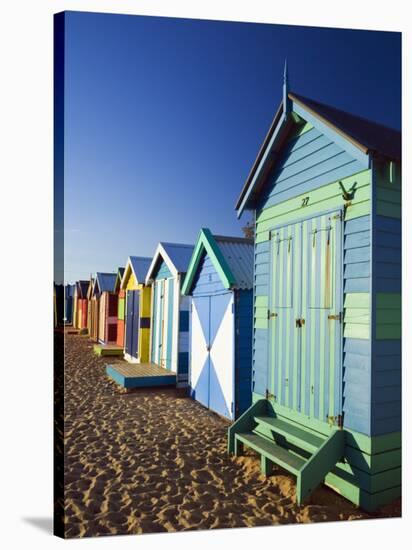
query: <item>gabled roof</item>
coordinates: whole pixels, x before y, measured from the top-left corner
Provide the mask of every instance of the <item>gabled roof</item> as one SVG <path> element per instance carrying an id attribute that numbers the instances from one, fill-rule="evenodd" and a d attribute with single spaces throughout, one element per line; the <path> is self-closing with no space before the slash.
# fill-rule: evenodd
<path id="1" fill-rule="evenodd" d="M 89 281 L 81 280 L 76 282 L 77 293 L 77 297 L 82 299 L 87 298 L 87 291 L 89 283 Z"/>
<path id="2" fill-rule="evenodd" d="M 150 265 L 152 258 L 147 257 L 129 256 L 126 265 L 122 279 L 121 284 L 121 288 L 125 287 L 126 279 L 127 281 L 131 273 L 133 273 L 137 283 L 140 284 L 144 284 L 145 280 L 146 274 Z"/>
<path id="3" fill-rule="evenodd" d="M 289 98 L 293 101 L 300 104 L 327 123 L 339 131 L 361 149 L 368 153 L 374 154 L 378 153 L 392 160 L 399 161 L 401 157 L 401 133 L 396 130 L 362 117 L 351 114 L 333 107 L 294 93 L 289 93 Z"/>
<path id="4" fill-rule="evenodd" d="M 253 239 L 249 239 L 237 237 L 219 236 L 213 236 L 209 229 L 203 227 L 199 234 L 191 259 L 184 282 L 182 286 L 182 294 L 186 295 L 190 294 L 198 268 L 204 255 L 208 254 L 225 288 L 230 289 L 249 289 L 253 288 L 253 272 L 254 252 Z"/>
<path id="5" fill-rule="evenodd" d="M 94 277 L 93 279 L 93 283 L 91 293 L 92 297 L 93 296 L 99 293 L 99 290 L 97 281 L 97 277 Z"/>
<path id="6" fill-rule="evenodd" d="M 116 279 L 114 287 L 114 291 L 117 293 L 121 286 L 121 282 L 124 274 L 125 268 L 123 267 L 119 267 L 117 272 Z"/>
<path id="7" fill-rule="evenodd" d="M 255 161 L 240 194 L 235 207 L 239 216 L 247 205 L 250 196 L 254 191 L 258 192 L 260 185 L 257 177 L 270 157 L 270 148 L 274 149 L 275 143 L 280 147 L 285 136 L 293 125 L 293 118 L 290 112 L 295 107 L 304 118 L 305 113 L 331 129 L 363 154 L 373 156 L 378 155 L 397 162 L 401 159 L 401 133 L 396 130 L 366 119 L 346 112 L 294 93 L 288 92 L 287 98 L 291 105 L 289 112 L 285 112 L 285 99 L 281 102 Z M 271 162 L 276 162 L 272 155 Z"/>
<path id="8" fill-rule="evenodd" d="M 194 249 L 194 245 L 170 243 L 160 242 L 157 247 L 146 276 L 146 284 L 150 284 L 152 281 L 162 260 L 165 262 L 173 276 L 176 277 L 180 274 L 186 274 L 192 254 Z"/>
<path id="9" fill-rule="evenodd" d="M 107 273 L 97 272 L 96 275 L 96 280 L 99 292 L 113 292 L 116 279 L 116 274 L 114 273 Z"/>

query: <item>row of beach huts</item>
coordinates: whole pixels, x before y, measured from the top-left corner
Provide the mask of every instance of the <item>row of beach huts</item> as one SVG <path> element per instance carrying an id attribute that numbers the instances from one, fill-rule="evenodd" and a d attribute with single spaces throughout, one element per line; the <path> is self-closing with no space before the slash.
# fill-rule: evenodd
<path id="1" fill-rule="evenodd" d="M 202 229 L 196 245 L 168 243 L 159 243 L 153 257 L 129 256 L 124 267 L 119 267 L 116 273 L 97 272 L 89 281 L 80 281 L 65 287 L 65 321 L 83 334 L 87 334 L 96 344 L 94 348 L 97 354 L 107 356 L 121 356 L 132 366 L 125 368 L 116 364 L 107 366 L 109 376 L 126 388 L 163 385 L 190 386 L 192 396 L 210 409 L 231 420 L 243 413 L 251 404 L 253 249 L 253 239 L 212 235 L 208 229 Z M 191 357 L 190 380 L 189 375 L 189 348 Z"/>
<path id="2" fill-rule="evenodd" d="M 303 502 L 322 481 L 360 507 L 371 511 L 401 495 L 401 132 L 290 92 L 285 70 L 283 98 L 235 206 L 238 216 L 249 210 L 253 216 L 253 239 L 218 236 L 203 228 L 194 246 L 160 243 L 153 258 L 129 257 L 124 268 L 113 274 L 98 273 L 91 279 L 66 288 L 66 318 L 96 341 L 98 353 L 121 353 L 127 361 L 106 366 L 108 375 L 123 386 L 163 382 L 188 387 L 193 398 L 233 422 L 228 429 L 228 452 L 240 455 L 247 446 L 260 454 L 262 472 L 268 475 L 275 463 L 296 476 L 298 503 Z"/>

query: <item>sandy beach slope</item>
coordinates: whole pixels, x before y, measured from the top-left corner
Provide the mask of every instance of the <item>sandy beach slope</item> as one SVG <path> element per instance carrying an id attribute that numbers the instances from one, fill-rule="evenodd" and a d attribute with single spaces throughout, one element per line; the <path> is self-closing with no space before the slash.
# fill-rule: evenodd
<path id="1" fill-rule="evenodd" d="M 88 337 L 65 335 L 65 413 L 64 422 L 65 536 L 70 537 L 161 532 L 356 519 L 371 517 L 325 487 L 318 488 L 307 505 L 300 507 L 296 506 L 294 478 L 280 470 L 266 480 L 260 473 L 259 462 L 253 453 L 237 458 L 226 455 L 227 422 L 173 389 L 135 390 L 126 393 L 105 375 L 105 363 L 119 361 L 94 356 Z M 400 516 L 400 501 L 379 511 L 374 516 Z"/>

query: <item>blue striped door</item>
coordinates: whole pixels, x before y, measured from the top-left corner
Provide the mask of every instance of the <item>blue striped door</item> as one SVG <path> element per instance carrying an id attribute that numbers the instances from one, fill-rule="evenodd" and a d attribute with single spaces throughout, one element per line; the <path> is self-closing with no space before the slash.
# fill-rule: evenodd
<path id="1" fill-rule="evenodd" d="M 140 321 L 139 314 L 139 300 L 140 296 L 139 291 L 132 291 L 133 297 L 133 312 L 132 333 L 132 337 L 131 354 L 133 357 L 137 357 L 138 344 L 139 328 Z"/>
<path id="2" fill-rule="evenodd" d="M 342 327 L 339 316 L 342 310 L 342 224 L 340 212 L 336 212 L 286 226 L 272 232 L 270 308 L 269 368 L 268 377 L 269 390 L 279 404 L 312 418 L 327 422 L 332 417 L 336 418 L 341 412 L 342 405 L 341 390 L 342 383 L 341 360 Z"/>
<path id="3" fill-rule="evenodd" d="M 126 322 L 125 339 L 125 350 L 130 356 L 132 353 L 132 344 L 133 322 L 133 302 L 134 304 L 133 295 L 133 291 L 127 291 L 126 296 L 126 314 L 125 318 Z"/>
<path id="4" fill-rule="evenodd" d="M 139 318 L 139 291 L 127 291 L 126 298 L 126 323 L 125 346 L 126 353 L 127 353 L 133 357 L 137 357 L 138 340 Z"/>
<path id="5" fill-rule="evenodd" d="M 305 325 L 301 331 L 302 347 L 301 411 L 307 416 L 324 421 L 341 415 L 342 407 L 342 348 L 342 252 L 342 224 L 340 211 L 305 221 L 302 225 L 302 310 L 301 315 L 305 320 Z"/>
<path id="6" fill-rule="evenodd" d="M 163 367 L 165 367 L 164 360 L 164 348 L 163 350 L 165 344 L 164 340 L 165 330 L 165 280 L 163 279 L 159 281 L 158 286 L 159 313 L 158 324 L 158 352 L 158 364 Z"/>
<path id="7" fill-rule="evenodd" d="M 269 339 L 269 365 L 268 378 L 269 390 L 278 403 L 295 410 L 300 410 L 300 400 L 301 352 L 300 347 L 301 343 L 300 334 L 296 329 L 296 319 L 300 317 L 301 305 L 301 278 L 302 274 L 301 253 L 302 223 L 296 223 L 274 230 L 271 236 L 271 255 L 272 259 L 270 292 Z"/>
<path id="8" fill-rule="evenodd" d="M 158 283 L 159 282 L 155 281 L 152 288 L 152 299 L 153 303 L 152 318 L 152 323 L 151 346 L 151 362 L 157 362 L 156 349 L 156 342 L 158 331 L 157 307 L 158 291 Z"/>
<path id="9" fill-rule="evenodd" d="M 172 369 L 172 360 L 173 338 L 173 328 L 174 306 L 174 278 L 170 278 L 165 281 L 165 287 L 167 284 L 167 310 L 165 307 L 165 323 L 167 323 L 167 336 L 165 344 L 166 347 L 165 352 L 165 367 L 168 371 Z"/>

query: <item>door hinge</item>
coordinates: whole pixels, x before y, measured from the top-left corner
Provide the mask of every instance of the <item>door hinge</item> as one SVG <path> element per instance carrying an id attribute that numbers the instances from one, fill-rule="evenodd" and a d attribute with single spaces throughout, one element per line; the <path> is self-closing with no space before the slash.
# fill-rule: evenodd
<path id="1" fill-rule="evenodd" d="M 342 215 L 343 214 L 339 213 L 335 215 L 331 218 L 333 219 L 342 220 Z"/>
<path id="2" fill-rule="evenodd" d="M 270 312 L 270 310 L 268 310 L 267 313 L 267 319 L 274 318 L 275 318 L 279 315 L 278 314 L 274 312 Z"/>
<path id="3" fill-rule="evenodd" d="M 338 312 L 340 313 L 335 315 L 334 314 L 328 315 L 328 320 L 336 320 L 340 322 L 342 321 L 342 312 Z"/>

